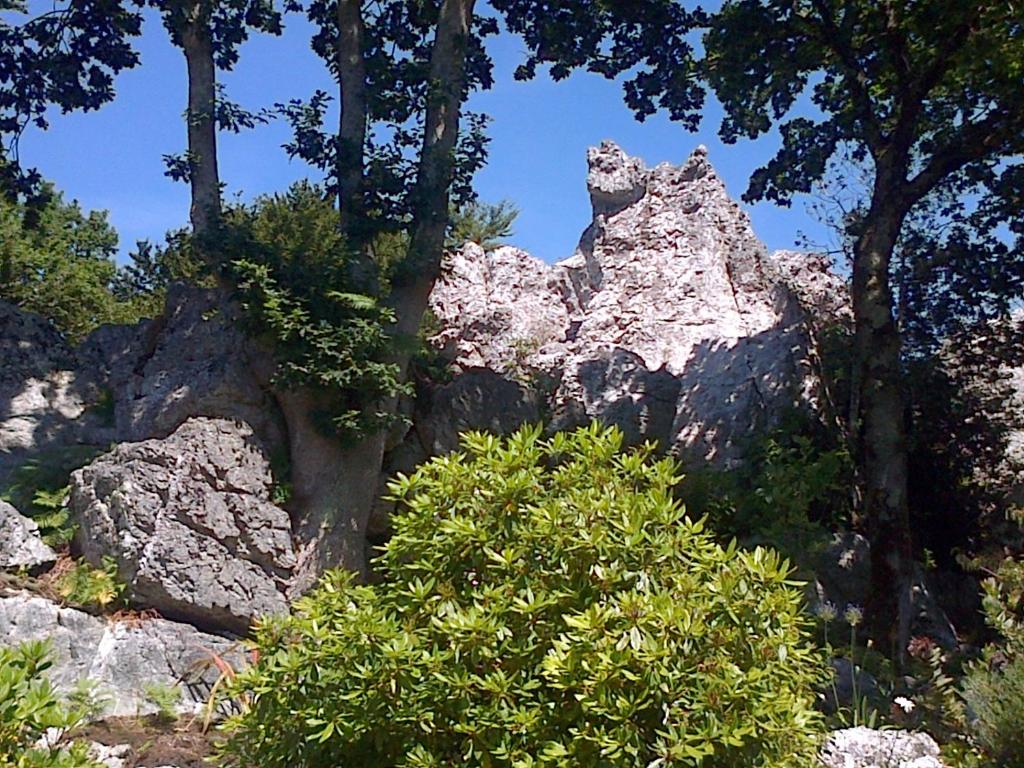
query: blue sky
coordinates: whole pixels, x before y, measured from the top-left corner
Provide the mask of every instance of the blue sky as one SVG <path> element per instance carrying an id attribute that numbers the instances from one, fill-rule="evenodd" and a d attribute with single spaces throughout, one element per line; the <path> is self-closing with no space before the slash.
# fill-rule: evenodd
<path id="1" fill-rule="evenodd" d="M 777 136 L 725 147 L 716 137 L 718 111 L 712 104 L 699 133 L 690 133 L 659 115 L 638 124 L 623 103 L 619 85 L 582 72 L 558 84 L 543 75 L 528 83 L 515 83 L 511 73 L 523 56 L 523 43 L 510 34 L 490 39 L 488 47 L 496 63 L 496 86 L 492 91 L 475 95 L 469 107 L 492 115 L 490 164 L 477 176 L 477 187 L 484 201 L 511 200 L 522 210 L 511 242 L 550 262 L 570 255 L 591 216 L 585 183 L 587 147 L 610 138 L 651 165 L 664 161 L 679 163 L 700 143 L 708 146 L 712 162 L 735 198 L 744 192 L 750 172 L 771 156 L 777 146 Z M 20 156 L 87 209 L 107 209 L 121 237 L 122 256 L 141 238 L 161 240 L 165 231 L 187 223 L 188 196 L 186 187 L 165 177 L 161 155 L 184 150 L 185 63 L 181 52 L 171 46 L 158 20 L 150 11 L 143 36 L 136 42 L 142 57 L 142 66 L 119 76 L 117 100 L 95 113 L 54 115 L 49 132 L 34 131 L 23 137 Z M 221 75 L 231 98 L 253 109 L 309 95 L 318 87 L 333 93 L 332 84 L 320 60 L 309 50 L 310 27 L 303 17 L 291 15 L 283 37 L 257 36 L 243 47 L 237 70 Z M 317 176 L 305 164 L 289 160 L 280 146 L 289 136 L 286 124 L 279 122 L 237 135 L 220 135 L 220 170 L 229 198 L 239 194 L 243 199 L 285 188 L 294 179 Z M 765 203 L 747 207 L 757 233 L 772 249 L 794 247 L 801 231 L 820 243 L 827 235 L 798 202 L 788 209 Z"/>

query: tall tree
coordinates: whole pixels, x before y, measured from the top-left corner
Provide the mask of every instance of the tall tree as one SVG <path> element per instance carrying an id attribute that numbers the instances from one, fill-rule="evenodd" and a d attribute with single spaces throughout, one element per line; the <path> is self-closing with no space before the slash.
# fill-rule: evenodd
<path id="1" fill-rule="evenodd" d="M 283 107 L 296 132 L 288 151 L 322 168 L 340 206 L 340 221 L 351 248 L 353 285 L 365 293 L 374 293 L 393 312 L 393 334 L 407 340 L 418 332 L 432 287 L 439 274 L 451 212 L 472 199 L 471 177 L 486 157 L 485 117 L 463 114 L 463 104 L 472 90 L 491 87 L 491 64 L 482 42 L 499 28 L 494 14 L 481 12 L 473 0 L 391 0 L 371 4 L 339 0 L 314 0 L 307 11 L 319 28 L 312 47 L 326 61 L 338 83 L 341 114 L 337 133 L 323 128 L 329 95 L 321 92 L 307 102 L 297 101 Z M 330 394 L 308 388 L 283 392 L 279 397 L 288 420 L 296 504 L 303 511 L 300 527 L 308 542 L 304 584 L 322 567 L 339 564 L 361 570 L 365 563 L 365 532 L 370 510 L 380 490 L 382 462 L 389 435 L 381 430 L 348 448 L 316 427 L 315 415 L 325 409 Z M 558 41 L 571 41 L 555 50 L 567 62 L 557 74 L 563 77 L 592 42 L 613 39 L 615 62 L 607 62 L 604 69 L 623 71 L 640 62 L 650 62 L 667 76 L 672 53 L 652 45 L 667 34 L 620 22 L 603 4 L 579 0 L 556 4 L 524 0 L 491 4 L 517 32 L 526 30 L 519 17 L 542 26 Z M 382 271 L 372 246 L 383 238 L 402 244 L 403 252 Z M 403 377 L 409 364 L 409 344 L 400 345 L 391 360 Z M 533 54 L 525 67 L 530 70 L 544 43 L 539 34 L 524 34 Z M 659 16 L 680 23 L 689 16 L 678 8 Z M 375 405 L 381 413 L 394 413 L 398 405 L 394 399 Z M 661 8 L 662 3 L 647 0 L 626 5 Z M 679 34 L 668 41 L 684 42 Z"/>
<path id="2" fill-rule="evenodd" d="M 114 78 L 120 72 L 138 64 L 138 56 L 131 46 L 131 38 L 141 33 L 141 17 L 137 12 L 124 8 L 119 0 L 69 0 L 54 2 L 43 12 L 30 13 L 28 4 L 22 0 L 0 0 L 0 114 L 0 192 L 10 197 L 43 192 L 40 176 L 20 164 L 18 145 L 23 132 L 31 125 L 44 129 L 48 126 L 46 111 L 52 105 L 65 111 L 97 109 L 114 97 Z"/>
<path id="3" fill-rule="evenodd" d="M 218 228 L 221 212 L 221 188 L 217 152 L 217 132 L 219 127 L 234 130 L 251 126 L 259 117 L 239 108 L 222 97 L 217 80 L 217 70 L 231 70 L 238 61 L 239 47 L 248 37 L 250 29 L 276 34 L 281 33 L 281 16 L 270 0 L 148 0 L 149 4 L 161 10 L 164 22 L 174 44 L 182 50 L 186 61 L 188 82 L 188 101 L 186 113 L 188 148 L 183 158 L 168 157 L 169 175 L 188 180 L 191 190 L 190 218 L 194 234 L 201 246 L 212 242 Z"/>

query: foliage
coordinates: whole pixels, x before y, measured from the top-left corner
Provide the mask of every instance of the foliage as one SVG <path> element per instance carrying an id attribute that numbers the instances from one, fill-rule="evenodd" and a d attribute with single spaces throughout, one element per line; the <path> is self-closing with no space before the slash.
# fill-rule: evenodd
<path id="1" fill-rule="evenodd" d="M 18 157 L 18 141 L 29 124 L 46 129 L 51 104 L 64 112 L 97 109 L 114 97 L 113 78 L 120 72 L 135 66 L 140 61 L 129 40 L 141 32 L 141 15 L 114 2 L 73 2 L 61 0 L 33 10 L 23 0 L 5 0 L 0 6 L 5 15 L 0 21 L 0 196 L 12 201 L 22 196 L 36 197 L 36 203 L 47 196 L 38 173 L 21 167 Z"/>
<path id="2" fill-rule="evenodd" d="M 86 757 L 84 745 L 62 745 L 65 734 L 82 722 L 82 713 L 63 707 L 51 683 L 43 676 L 52 663 L 48 659 L 49 647 L 43 642 L 30 642 L 14 648 L 0 647 L 0 765 L 4 768 L 90 768 L 97 765 Z M 59 729 L 60 738 L 47 738 L 47 746 L 36 746 L 40 739 L 51 728 Z"/>
<path id="3" fill-rule="evenodd" d="M 320 765 L 379 766 L 791 766 L 812 764 L 819 723 L 813 708 L 813 684 L 823 680 L 821 660 L 809 646 L 799 593 L 788 579 L 789 565 L 771 550 L 719 546 L 672 496 L 678 477 L 672 460 L 653 460 L 653 445 L 624 454 L 622 432 L 595 426 L 543 440 L 539 428 L 525 428 L 506 440 L 474 432 L 463 437 L 463 452 L 436 459 L 391 486 L 398 505 L 392 537 L 379 561 L 383 584 L 361 587 L 350 572 L 330 572 L 289 618 L 266 620 L 256 631 L 259 662 L 241 674 L 233 691 L 248 698 L 249 709 L 229 723 L 228 764 L 295 767 Z"/>
<path id="4" fill-rule="evenodd" d="M 983 584 L 983 607 L 987 622 L 1000 634 L 1001 642 L 986 649 L 984 658 L 971 665 L 960 687 L 967 710 L 970 736 L 993 766 L 1024 766 L 1024 561 L 1008 556 Z"/>
<path id="5" fill-rule="evenodd" d="M 352 441 L 387 427 L 400 419 L 385 403 L 407 389 L 400 383 L 398 366 L 389 360 L 395 344 L 387 331 L 395 316 L 374 297 L 346 291 L 347 263 L 351 255 L 337 227 L 335 209 L 317 188 L 301 182 L 284 194 L 260 198 L 252 206 L 237 206 L 226 212 L 224 226 L 229 274 L 237 286 L 237 295 L 253 333 L 272 342 L 276 360 L 275 383 L 287 387 L 308 387 L 328 396 L 322 413 L 314 414 L 326 431 Z"/>
<path id="6" fill-rule="evenodd" d="M 104 450 L 100 447 L 79 445 L 41 451 L 14 470 L 4 486 L 0 486 L 0 499 L 6 501 L 39 525 L 44 541 L 52 546 L 59 547 L 69 542 L 74 534 L 74 523 L 66 507 L 69 475 L 75 470 L 87 464 Z"/>
<path id="7" fill-rule="evenodd" d="M 811 429 L 803 418 L 758 437 L 748 447 L 746 464 L 731 471 L 695 470 L 685 477 L 681 486 L 682 495 L 693 514 L 707 515 L 710 527 L 725 540 L 735 537 L 746 545 L 765 544 L 781 549 L 803 566 L 809 565 L 816 546 L 827 541 L 827 532 L 849 522 L 850 490 L 852 479 L 852 466 L 846 449 L 818 429 Z"/>
<path id="8" fill-rule="evenodd" d="M 24 205 L 0 199 L 0 298 L 49 319 L 74 343 L 101 324 L 135 322 L 144 312 L 130 295 L 118 296 L 112 289 L 118 270 L 113 259 L 117 244 L 117 235 L 108 222 L 105 212 L 83 213 L 77 202 L 66 203 L 60 194 L 48 188 L 49 202 L 33 211 Z"/>
<path id="9" fill-rule="evenodd" d="M 181 699 L 181 689 L 176 685 L 152 681 L 143 684 L 143 690 L 145 701 L 155 707 L 157 711 L 156 716 L 159 721 L 166 723 L 174 722 L 178 717 L 177 708 Z"/>
<path id="10" fill-rule="evenodd" d="M 962 685 L 963 695 L 972 718 L 971 734 L 993 766 L 1008 768 L 1019 768 L 1024 765 L 1024 657 L 1017 656 L 1001 665 L 994 661 L 989 664 L 980 663 L 972 667 Z"/>
<path id="11" fill-rule="evenodd" d="M 52 586 L 60 597 L 69 604 L 80 607 L 107 610 L 118 602 L 127 586 L 119 580 L 117 563 L 112 557 L 106 556 L 98 568 L 82 560 L 69 562 L 53 575 Z"/>
<path id="12" fill-rule="evenodd" d="M 493 205 L 474 201 L 453 212 L 448 239 L 450 248 L 461 248 L 466 242 L 474 242 L 486 251 L 494 250 L 512 235 L 514 222 L 520 213 L 514 204 L 507 200 Z"/>
<path id="13" fill-rule="evenodd" d="M 209 278 L 194 247 L 190 233 L 186 230 L 180 229 L 167 232 L 164 244 L 155 244 L 149 240 L 138 241 L 134 250 L 129 253 L 129 262 L 120 267 L 111 284 L 114 295 L 121 301 L 134 301 L 148 308 L 147 315 L 156 315 L 163 307 L 166 291 L 172 282 L 185 281 L 197 284 L 208 282 Z"/>

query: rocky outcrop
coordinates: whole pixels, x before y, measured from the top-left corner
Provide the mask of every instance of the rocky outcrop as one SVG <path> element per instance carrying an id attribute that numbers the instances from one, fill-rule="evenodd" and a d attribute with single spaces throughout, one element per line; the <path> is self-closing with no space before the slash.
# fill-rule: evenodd
<path id="1" fill-rule="evenodd" d="M 124 444 L 72 475 L 70 506 L 80 526 L 75 542 L 85 557 L 97 563 L 105 556 L 114 556 L 133 603 L 157 609 L 161 614 L 206 628 L 244 632 L 254 617 L 286 611 L 285 590 L 295 562 L 289 515 L 269 501 L 274 479 L 262 444 L 248 425 L 218 419 L 192 418 L 167 438 Z"/>
<path id="2" fill-rule="evenodd" d="M 566 428 L 594 418 L 620 425 L 631 439 L 652 439 L 681 456 L 729 467 L 741 458 L 746 438 L 792 408 L 816 408 L 821 396 L 814 351 L 816 324 L 844 320 L 844 288 L 820 257 L 785 252 L 770 256 L 752 231 L 748 218 L 728 195 L 701 147 L 680 168 L 665 164 L 651 170 L 607 142 L 589 153 L 589 186 L 595 216 L 573 257 L 551 267 L 512 247 L 488 253 L 472 244 L 450 258 L 430 301 L 442 327 L 432 340 L 460 371 L 484 367 L 511 377 L 539 379 L 550 389 L 547 407 L 554 428 Z"/>
<path id="3" fill-rule="evenodd" d="M 83 372 L 89 372 L 107 385 L 113 399 L 117 441 L 138 441 L 168 435 L 189 418 L 202 416 L 247 422 L 265 443 L 277 446 L 282 441 L 282 429 L 276 407 L 267 385 L 269 358 L 260 346 L 246 334 L 238 309 L 222 292 L 177 285 L 170 288 L 164 313 L 158 320 L 131 327 L 102 327 L 87 338 L 78 350 Z"/>
<path id="4" fill-rule="evenodd" d="M 820 755 L 821 764 L 827 768 L 945 768 L 940 756 L 940 750 L 934 739 L 924 733 L 895 730 L 872 730 L 862 726 L 833 732 L 829 737 Z"/>
<path id="5" fill-rule="evenodd" d="M 145 693 L 149 685 L 177 686 L 181 694 L 179 706 L 181 712 L 196 712 L 207 702 L 211 687 L 220 675 L 212 661 L 214 654 L 238 666 L 243 659 L 236 644 L 222 638 L 201 633 L 190 626 L 160 619 L 106 620 L 74 609 L 64 608 L 43 598 L 22 594 L 0 598 L 0 644 L 11 647 L 27 641 L 44 640 L 49 641 L 54 664 L 46 673 L 58 689 L 67 693 L 83 680 L 92 681 L 105 716 L 130 716 L 154 713 L 158 709 Z"/>
<path id="6" fill-rule="evenodd" d="M 31 572 L 48 567 L 56 561 L 56 553 L 42 541 L 37 524 L 32 520 L 23 516 L 12 506 L 0 499 L 0 569 L 24 569 Z"/>

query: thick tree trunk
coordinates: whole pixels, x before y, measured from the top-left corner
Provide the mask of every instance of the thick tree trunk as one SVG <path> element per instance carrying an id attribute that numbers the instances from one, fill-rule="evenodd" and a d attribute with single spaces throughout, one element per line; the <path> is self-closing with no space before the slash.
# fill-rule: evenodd
<path id="1" fill-rule="evenodd" d="M 299 563 L 291 590 L 297 595 L 309 589 L 323 570 L 333 567 L 343 567 L 365 576 L 367 572 L 366 547 L 366 531 L 370 513 L 378 493 L 386 433 L 371 436 L 356 446 L 346 448 L 334 437 L 322 433 L 315 424 L 315 414 L 324 407 L 320 396 L 307 390 L 279 392 L 278 399 L 287 422 L 291 463 L 291 479 L 294 495 L 292 502 L 302 515 L 295 522 L 296 534 L 300 544 Z"/>
<path id="2" fill-rule="evenodd" d="M 871 542 L 871 583 L 866 611 L 870 632 L 876 641 L 894 645 L 897 656 L 904 652 L 909 633 L 912 568 L 912 546 L 907 499 L 907 432 L 900 371 L 900 338 L 893 314 L 889 267 L 906 211 L 894 184 L 887 182 L 881 170 L 864 230 L 855 245 L 853 272 L 853 299 L 855 322 L 855 362 L 859 401 L 859 417 L 852 427 L 858 434 L 863 490 L 862 518 Z"/>
<path id="3" fill-rule="evenodd" d="M 215 107 L 216 101 L 216 71 L 213 54 L 213 45 L 209 21 L 209 10 L 205 2 L 191 2 L 180 35 L 188 71 L 188 104 L 187 109 L 188 153 L 191 193 L 190 217 L 194 234 L 200 242 L 211 237 L 217 229 L 221 210 L 220 197 L 220 185 L 217 158 Z"/>
<path id="4" fill-rule="evenodd" d="M 306 391 L 279 395 L 288 425 L 296 506 L 303 511 L 298 534 L 305 543 L 294 591 L 303 592 L 325 568 L 341 566 L 366 574 L 365 539 L 367 523 L 380 486 L 386 435 L 384 431 L 347 450 L 317 430 L 312 418 L 319 408 L 318 397 Z M 449 191 L 454 171 L 454 150 L 458 133 L 459 113 L 464 93 L 465 56 L 475 0 L 445 0 L 441 9 L 431 60 L 431 80 L 435 85 L 428 104 L 425 125 L 426 131 L 414 196 L 416 209 L 408 261 L 394 285 L 390 299 L 399 317 L 398 334 L 415 335 L 427 305 L 427 299 L 439 272 L 448 220 Z M 409 360 L 406 353 L 397 359 L 404 372 Z M 397 401 L 384 406 L 397 409 Z"/>

